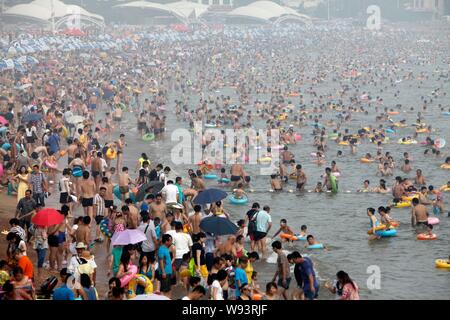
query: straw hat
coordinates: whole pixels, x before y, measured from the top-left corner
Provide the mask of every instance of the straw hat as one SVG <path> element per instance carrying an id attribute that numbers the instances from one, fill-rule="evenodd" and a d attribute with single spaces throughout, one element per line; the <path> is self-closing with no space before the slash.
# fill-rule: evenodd
<path id="1" fill-rule="evenodd" d="M 82 242 L 78 242 L 75 248 L 78 249 L 86 249 L 86 245 Z"/>

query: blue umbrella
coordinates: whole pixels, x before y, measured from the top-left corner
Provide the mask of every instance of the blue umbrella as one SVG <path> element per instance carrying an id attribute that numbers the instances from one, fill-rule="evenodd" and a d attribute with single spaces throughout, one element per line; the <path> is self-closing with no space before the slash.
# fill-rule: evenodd
<path id="1" fill-rule="evenodd" d="M 38 121 L 42 119 L 42 115 L 40 114 L 31 113 L 26 115 L 22 118 L 22 122 L 33 122 Z"/>
<path id="2" fill-rule="evenodd" d="M 227 193 L 225 191 L 218 189 L 214 188 L 210 188 L 203 191 L 198 194 L 193 201 L 196 204 L 201 204 L 199 205 L 213 203 L 221 200 L 227 197 Z"/>
<path id="3" fill-rule="evenodd" d="M 234 234 L 238 231 L 238 227 L 232 222 L 229 219 L 216 216 L 210 216 L 212 217 L 207 217 L 201 220 L 200 225 L 200 229 L 208 233 L 216 235 L 214 236 L 230 235 Z"/>

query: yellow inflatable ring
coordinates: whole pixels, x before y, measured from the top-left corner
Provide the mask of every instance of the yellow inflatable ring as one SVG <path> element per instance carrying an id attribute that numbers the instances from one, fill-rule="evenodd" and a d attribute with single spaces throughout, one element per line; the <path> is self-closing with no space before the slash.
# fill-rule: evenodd
<path id="1" fill-rule="evenodd" d="M 446 261 L 448 260 L 441 259 L 437 259 L 436 261 L 435 259 L 435 264 L 436 268 L 450 268 L 450 264 Z"/>
<path id="2" fill-rule="evenodd" d="M 109 147 L 106 153 L 106 157 L 107 155 L 108 159 L 112 160 L 116 158 L 117 156 L 117 151 L 110 148 Z"/>
<path id="3" fill-rule="evenodd" d="M 411 201 L 402 201 L 400 202 L 399 202 L 395 205 L 393 206 L 396 208 L 401 208 L 410 207 L 412 205 Z"/>

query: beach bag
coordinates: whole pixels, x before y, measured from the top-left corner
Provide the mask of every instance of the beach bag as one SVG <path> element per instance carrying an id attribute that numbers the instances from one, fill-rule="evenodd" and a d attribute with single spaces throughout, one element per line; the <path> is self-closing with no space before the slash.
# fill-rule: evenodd
<path id="1" fill-rule="evenodd" d="M 256 232 L 257 231 L 256 220 L 258 213 L 256 213 L 249 222 L 248 227 L 247 235 L 248 234 L 252 234 Z"/>
<path id="2" fill-rule="evenodd" d="M 54 276 L 50 276 L 52 277 L 47 278 L 42 284 L 40 288 L 42 294 L 51 294 L 56 286 L 58 282 L 58 279 Z"/>

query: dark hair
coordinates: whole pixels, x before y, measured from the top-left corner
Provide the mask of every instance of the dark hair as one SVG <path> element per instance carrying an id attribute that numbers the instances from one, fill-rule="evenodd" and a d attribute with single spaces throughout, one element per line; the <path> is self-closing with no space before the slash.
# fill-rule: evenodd
<path id="1" fill-rule="evenodd" d="M 278 241 L 274 241 L 272 244 L 272 248 L 279 250 L 283 247 L 282 246 L 281 242 L 277 240 Z"/>
<path id="2" fill-rule="evenodd" d="M 275 282 L 270 282 L 266 284 L 266 292 L 268 292 L 273 288 L 278 289 L 278 288 Z"/>
<path id="3" fill-rule="evenodd" d="M 12 227 L 12 225 L 19 225 L 20 223 L 20 222 L 17 218 L 13 218 L 9 220 L 9 223 Z"/>
<path id="4" fill-rule="evenodd" d="M 356 290 L 354 283 L 347 273 L 341 270 L 342 271 L 338 271 L 336 275 L 339 281 L 341 282 L 343 288 L 346 284 L 350 283 L 355 290 Z"/>
<path id="5" fill-rule="evenodd" d="M 120 288 L 121 287 L 121 283 L 119 278 L 113 277 L 109 279 L 108 284 L 108 285 L 112 285 L 110 284 L 114 283 L 116 288 Z"/>
<path id="6" fill-rule="evenodd" d="M 88 179 L 90 175 L 88 171 L 83 171 L 83 175 L 82 173 L 84 179 Z"/>
<path id="7" fill-rule="evenodd" d="M 82 220 L 84 224 L 89 225 L 91 221 L 91 218 L 88 216 L 83 217 L 83 220 Z"/>
<path id="8" fill-rule="evenodd" d="M 83 288 L 90 288 L 91 286 L 91 280 L 88 274 L 85 273 L 81 273 L 83 274 L 80 274 L 80 284 L 81 284 Z"/>
<path id="9" fill-rule="evenodd" d="M 194 208 L 195 213 L 196 212 L 200 212 L 202 208 L 200 205 L 195 205 Z"/>
<path id="10" fill-rule="evenodd" d="M 217 279 L 218 281 L 222 281 L 226 279 L 228 276 L 227 272 L 224 270 L 219 270 L 217 274 L 216 273 Z"/>
<path id="11" fill-rule="evenodd" d="M 199 294 L 205 295 L 206 293 L 206 291 L 204 287 L 200 285 L 197 285 L 197 286 L 193 288 L 192 292 L 201 293 Z"/>
<path id="12" fill-rule="evenodd" d="M 254 258 L 255 260 L 259 260 L 259 256 L 258 252 L 254 251 L 255 252 L 251 252 L 247 254 L 248 259 Z"/>
<path id="13" fill-rule="evenodd" d="M 162 240 L 161 240 L 163 244 L 164 244 L 171 240 L 172 238 L 173 237 L 169 234 L 165 234 L 162 236 Z"/>
<path id="14" fill-rule="evenodd" d="M 120 259 L 120 263 L 122 263 L 124 267 L 124 272 L 127 272 L 127 267 L 129 263 L 131 258 L 130 254 L 128 250 L 122 250 L 122 253 Z"/>
<path id="15" fill-rule="evenodd" d="M 199 277 L 193 276 L 195 277 L 190 277 L 189 281 L 189 285 L 192 287 L 194 287 L 201 282 L 201 278 Z"/>

